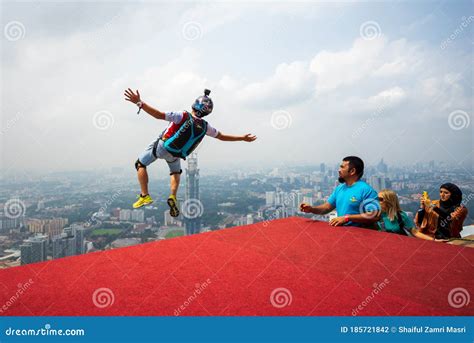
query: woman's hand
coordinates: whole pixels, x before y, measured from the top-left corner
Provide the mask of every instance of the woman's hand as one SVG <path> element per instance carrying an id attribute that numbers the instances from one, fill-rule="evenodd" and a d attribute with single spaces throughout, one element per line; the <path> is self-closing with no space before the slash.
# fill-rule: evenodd
<path id="1" fill-rule="evenodd" d="M 139 92 L 140 91 L 136 90 L 136 94 L 129 88 L 124 92 L 125 98 L 126 96 L 125 100 L 129 101 L 135 104 L 141 101 Z"/>

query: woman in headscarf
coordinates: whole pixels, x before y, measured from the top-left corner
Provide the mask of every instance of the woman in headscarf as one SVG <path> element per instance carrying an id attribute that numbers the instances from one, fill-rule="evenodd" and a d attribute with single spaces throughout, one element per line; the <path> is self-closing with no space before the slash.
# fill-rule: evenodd
<path id="1" fill-rule="evenodd" d="M 417 237 L 432 240 L 445 240 L 451 238 L 460 238 L 463 223 L 467 215 L 467 208 L 462 205 L 462 193 L 458 186 L 451 183 L 446 183 L 440 186 L 440 200 L 428 201 L 422 196 L 420 202 L 420 208 L 415 217 L 415 222 L 417 229 L 412 233 Z"/>

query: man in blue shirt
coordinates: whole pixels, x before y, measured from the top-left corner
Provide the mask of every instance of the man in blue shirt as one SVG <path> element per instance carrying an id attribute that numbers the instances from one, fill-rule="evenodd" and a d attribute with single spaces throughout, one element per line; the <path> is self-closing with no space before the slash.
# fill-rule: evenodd
<path id="1" fill-rule="evenodd" d="M 300 211 L 307 213 L 312 213 L 320 215 L 326 214 L 336 209 L 338 216 L 330 220 L 329 224 L 333 226 L 339 226 L 343 225 L 365 227 L 374 227 L 374 224 L 379 220 L 380 214 L 380 206 L 378 200 L 378 195 L 376 191 L 364 181 L 360 180 L 363 175 L 364 169 L 364 163 L 359 157 L 353 156 L 348 156 L 343 159 L 339 169 L 339 182 L 342 182 L 333 192 L 326 203 L 314 207 L 304 203 L 300 204 Z"/>

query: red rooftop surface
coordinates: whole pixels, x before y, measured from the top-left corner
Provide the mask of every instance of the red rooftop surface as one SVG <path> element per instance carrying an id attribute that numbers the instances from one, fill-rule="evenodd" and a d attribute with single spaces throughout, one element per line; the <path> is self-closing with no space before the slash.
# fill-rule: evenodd
<path id="1" fill-rule="evenodd" d="M 351 227 L 331 227 L 326 223 L 298 217 L 283 219 L 143 244 L 0 270 L 0 314 L 6 316 L 290 316 L 409 316 L 474 315 L 474 302 L 469 299 L 474 293 L 474 249 Z"/>

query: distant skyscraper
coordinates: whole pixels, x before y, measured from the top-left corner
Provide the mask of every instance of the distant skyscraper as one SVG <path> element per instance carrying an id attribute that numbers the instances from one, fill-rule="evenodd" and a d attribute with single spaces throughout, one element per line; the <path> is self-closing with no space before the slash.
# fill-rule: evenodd
<path id="1" fill-rule="evenodd" d="M 124 209 L 120 210 L 120 215 L 119 217 L 120 221 L 130 221 L 131 219 L 131 217 L 132 211 L 128 209 Z"/>
<path id="2" fill-rule="evenodd" d="M 388 172 L 388 166 L 385 164 L 383 159 L 381 159 L 381 160 L 377 166 L 377 171 L 384 174 Z"/>
<path id="3" fill-rule="evenodd" d="M 373 187 L 376 191 L 380 191 L 384 189 L 386 189 L 390 187 L 390 181 L 388 178 L 381 176 L 374 175 L 370 177 L 368 181 L 369 185 Z"/>
<path id="4" fill-rule="evenodd" d="M 32 263 L 44 261 L 47 259 L 47 236 L 39 235 L 40 236 L 35 236 L 28 239 L 24 241 L 23 245 L 20 245 L 21 257 L 21 265 Z"/>
<path id="5" fill-rule="evenodd" d="M 144 214 L 144 210 L 140 210 L 134 209 L 131 213 L 131 220 L 134 221 L 140 222 L 144 222 L 145 219 Z"/>
<path id="6" fill-rule="evenodd" d="M 197 153 L 193 153 L 187 158 L 186 179 L 186 184 L 185 199 L 189 205 L 194 202 L 198 202 L 200 198 L 199 191 L 199 173 L 198 164 Z M 187 235 L 195 234 L 200 232 L 201 222 L 201 213 L 197 216 L 191 215 L 193 216 L 186 217 L 186 213 L 183 213 L 185 227 Z"/>
<path id="7" fill-rule="evenodd" d="M 275 204 L 276 192 L 272 191 L 269 191 L 265 193 L 266 199 L 266 205 L 269 206 L 273 206 Z"/>
<path id="8" fill-rule="evenodd" d="M 320 166 L 320 171 L 323 175 L 326 171 L 326 167 L 325 163 L 321 163 Z"/>

